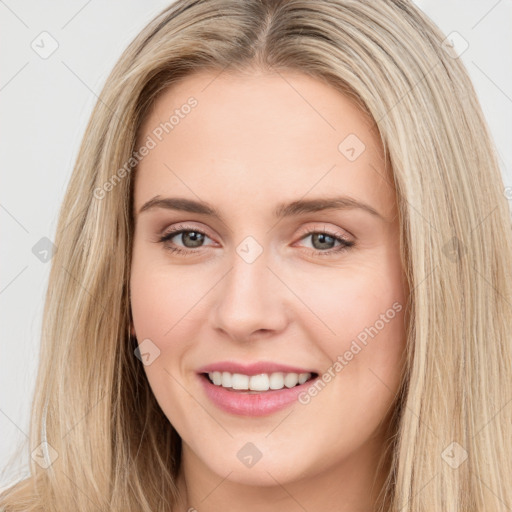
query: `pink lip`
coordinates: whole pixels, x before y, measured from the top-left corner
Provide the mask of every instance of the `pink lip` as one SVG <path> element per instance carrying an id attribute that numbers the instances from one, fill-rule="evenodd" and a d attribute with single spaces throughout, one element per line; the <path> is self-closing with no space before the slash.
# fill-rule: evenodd
<path id="1" fill-rule="evenodd" d="M 203 367 L 198 370 L 198 376 L 207 396 L 217 407 L 226 412 L 237 415 L 254 417 L 268 415 L 285 408 L 298 400 L 298 395 L 306 390 L 318 377 L 318 372 L 306 369 L 273 363 L 260 362 L 247 365 L 231 362 L 218 362 Z M 284 388 L 280 390 L 270 390 L 262 392 L 252 392 L 233 390 L 214 385 L 205 374 L 214 371 L 226 371 L 232 373 L 241 373 L 247 375 L 254 375 L 265 373 L 281 372 L 286 373 L 316 373 L 317 377 L 292 388 Z"/>
<path id="2" fill-rule="evenodd" d="M 318 373 L 316 370 L 300 368 L 271 362 L 259 362 L 247 364 L 238 363 L 230 361 L 222 361 L 224 362 L 213 363 L 200 368 L 196 371 L 199 373 L 207 373 L 215 371 L 235 373 L 238 373 L 250 376 L 265 373 L 269 374 L 274 372 L 293 373 Z"/>

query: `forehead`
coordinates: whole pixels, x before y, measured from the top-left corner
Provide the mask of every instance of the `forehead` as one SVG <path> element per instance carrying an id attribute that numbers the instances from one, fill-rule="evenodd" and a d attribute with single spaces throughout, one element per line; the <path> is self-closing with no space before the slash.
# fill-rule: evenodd
<path id="1" fill-rule="evenodd" d="M 239 201 L 249 207 L 272 209 L 273 204 L 287 200 L 295 200 L 306 195 L 317 197 L 324 195 L 346 194 L 371 204 L 385 215 L 390 215 L 394 208 L 394 192 L 375 124 L 348 98 L 329 84 L 299 73 L 265 73 L 237 74 L 222 72 L 202 72 L 186 77 L 163 92 L 158 98 L 145 120 L 138 135 L 138 147 L 145 144 L 152 147 L 139 163 L 136 173 L 135 196 L 136 211 L 146 201 L 156 195 L 196 196 L 217 204 L 230 204 Z"/>

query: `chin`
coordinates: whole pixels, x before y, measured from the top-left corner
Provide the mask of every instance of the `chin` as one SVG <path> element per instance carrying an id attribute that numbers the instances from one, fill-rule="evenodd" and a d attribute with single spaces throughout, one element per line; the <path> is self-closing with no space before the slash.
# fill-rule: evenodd
<path id="1" fill-rule="evenodd" d="M 263 437 L 259 442 L 255 435 L 253 443 L 247 440 L 251 436 L 243 436 L 243 440 L 231 440 L 232 444 L 224 449 L 211 451 L 207 456 L 201 455 L 202 463 L 206 465 L 219 477 L 238 484 L 257 486 L 273 486 L 297 481 L 305 477 L 314 475 L 316 465 L 314 460 L 309 460 L 306 453 L 302 454 L 294 450 L 291 454 L 289 450 L 283 449 L 284 443 L 276 438 L 275 443 L 271 443 Z M 297 440 L 296 446 L 300 446 L 305 440 Z"/>

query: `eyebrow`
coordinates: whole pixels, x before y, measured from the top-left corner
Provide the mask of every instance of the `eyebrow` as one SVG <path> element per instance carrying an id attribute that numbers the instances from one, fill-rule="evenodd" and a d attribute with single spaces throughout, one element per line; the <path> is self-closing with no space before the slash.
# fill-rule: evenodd
<path id="1" fill-rule="evenodd" d="M 280 203 L 274 211 L 274 217 L 279 219 L 303 214 L 336 209 L 342 210 L 355 209 L 360 209 L 380 219 L 385 221 L 384 216 L 371 206 L 348 196 L 337 196 L 339 197 L 311 199 L 302 199 L 287 203 Z M 205 202 L 176 197 L 167 197 L 163 198 L 157 195 L 145 203 L 139 210 L 139 214 L 156 208 L 161 208 L 200 214 L 208 215 L 218 219 L 223 222 L 225 221 L 219 211 L 212 206 Z"/>

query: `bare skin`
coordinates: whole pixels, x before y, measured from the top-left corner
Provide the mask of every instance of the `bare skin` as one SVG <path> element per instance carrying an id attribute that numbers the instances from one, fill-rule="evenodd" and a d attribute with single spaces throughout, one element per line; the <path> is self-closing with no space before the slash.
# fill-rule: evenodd
<path id="1" fill-rule="evenodd" d="M 144 369 L 160 407 L 183 439 L 183 455 L 178 485 L 184 498 L 180 511 L 193 507 L 199 512 L 256 511 L 371 512 L 386 474 L 375 472 L 385 441 L 384 431 L 400 381 L 405 343 L 404 311 L 408 293 L 400 260 L 397 204 L 379 139 L 371 121 L 345 96 L 325 83 L 297 73 L 273 74 L 254 71 L 246 74 L 202 73 L 187 77 L 160 96 L 138 135 L 140 145 L 150 136 L 158 142 L 137 168 L 134 195 L 136 217 L 131 274 L 132 326 L 139 342 L 148 338 L 161 353 Z M 269 415 L 251 418 L 222 411 L 206 395 L 196 370 L 202 366 L 223 360 L 274 362 L 315 369 L 320 376 L 330 373 L 332 377 L 319 392 Z M 273 212 L 280 203 L 347 196 L 372 207 L 378 215 L 361 208 L 336 208 L 300 213 L 277 219 Z M 221 213 L 222 220 L 208 214 L 157 207 L 139 210 L 155 196 L 205 201 Z M 198 104 L 158 141 L 153 131 L 192 96 Z M 240 460 L 239 452 L 250 441 L 262 456 L 251 468 Z M 249 235 L 252 239 L 246 249 L 262 253 L 249 264 L 236 250 Z M 189 230 L 164 242 L 157 241 L 173 227 Z M 373 336 L 353 344 L 373 325 Z M 198 244 L 197 231 L 204 233 L 203 242 Z M 341 250 L 343 239 L 354 244 Z M 170 251 L 175 246 L 187 254 Z M 341 370 L 333 364 L 344 360 Z"/>

